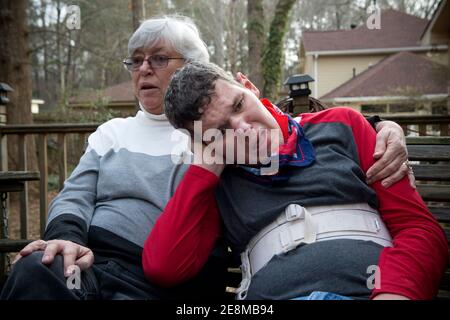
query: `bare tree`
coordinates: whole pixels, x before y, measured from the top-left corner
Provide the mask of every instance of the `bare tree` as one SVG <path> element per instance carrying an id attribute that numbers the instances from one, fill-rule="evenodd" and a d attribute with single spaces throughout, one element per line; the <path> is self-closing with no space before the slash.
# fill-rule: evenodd
<path id="1" fill-rule="evenodd" d="M 281 74 L 283 58 L 282 52 L 284 41 L 284 37 L 286 33 L 289 19 L 289 15 L 296 0 L 279 0 L 276 7 L 275 15 L 271 23 L 270 30 L 263 57 L 262 65 L 263 69 L 263 74 L 265 82 L 263 91 L 263 95 L 271 98 L 275 100 L 278 98 L 278 88 L 281 78 Z"/>
<path id="2" fill-rule="evenodd" d="M 133 30 L 136 30 L 139 26 L 143 15 L 142 14 L 142 1 L 140 0 L 131 0 L 132 21 L 133 26 Z"/>
<path id="3" fill-rule="evenodd" d="M 31 103 L 32 91 L 32 85 L 30 52 L 28 42 L 27 11 L 27 0 L 18 0 L 14 1 L 4 0 L 0 0 L 0 6 L 2 9 L 0 15 L 0 42 L 2 45 L 2 50 L 0 50 L 0 82 L 4 82 L 10 85 L 14 90 L 9 96 L 10 100 L 7 110 L 8 119 L 7 120 L 8 124 L 28 124 L 32 123 Z M 17 168 L 17 160 L 16 156 L 11 156 L 17 154 L 17 143 L 14 139 L 9 139 L 8 144 L 9 149 L 8 153 L 10 156 L 9 161 L 11 168 Z M 36 163 L 36 157 L 34 144 L 28 142 L 28 163 L 31 169 Z"/>
<path id="4" fill-rule="evenodd" d="M 264 20 L 264 15 L 263 0 L 248 0 L 247 9 L 248 50 L 248 59 L 249 77 L 259 89 L 263 87 L 263 80 L 261 66 L 264 44 L 265 39 Z"/>
<path id="5" fill-rule="evenodd" d="M 224 15 L 220 14 L 216 15 L 217 19 L 215 19 L 215 32 L 213 32 L 214 46 L 214 56 L 213 58 L 216 64 L 224 68 L 224 63 L 225 59 L 224 54 Z M 214 0 L 212 6 L 214 9 L 214 11 L 210 13 L 217 12 L 224 12 L 224 5 L 222 0 Z"/>

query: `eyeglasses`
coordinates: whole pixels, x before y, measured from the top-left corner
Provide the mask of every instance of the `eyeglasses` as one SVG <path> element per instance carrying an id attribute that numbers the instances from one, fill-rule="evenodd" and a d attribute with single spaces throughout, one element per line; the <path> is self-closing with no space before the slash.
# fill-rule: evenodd
<path id="1" fill-rule="evenodd" d="M 159 69 L 167 67 L 170 60 L 174 59 L 175 60 L 184 60 L 184 58 L 178 57 L 170 57 L 163 55 L 152 55 L 147 58 L 139 57 L 132 57 L 126 58 L 123 62 L 125 68 L 130 71 L 135 71 L 139 69 L 145 61 L 147 61 L 153 70 L 154 69 Z"/>

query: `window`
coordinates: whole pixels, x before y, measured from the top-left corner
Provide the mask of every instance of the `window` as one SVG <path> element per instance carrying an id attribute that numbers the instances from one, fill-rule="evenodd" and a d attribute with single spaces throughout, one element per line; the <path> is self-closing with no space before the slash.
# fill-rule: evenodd
<path id="1" fill-rule="evenodd" d="M 417 106 L 413 104 L 390 104 L 390 112 L 393 113 L 407 113 L 405 112 L 414 113 L 415 111 Z"/>
<path id="2" fill-rule="evenodd" d="M 387 106 L 385 105 L 372 104 L 368 105 L 361 105 L 361 111 L 363 114 L 368 113 L 386 113 Z"/>

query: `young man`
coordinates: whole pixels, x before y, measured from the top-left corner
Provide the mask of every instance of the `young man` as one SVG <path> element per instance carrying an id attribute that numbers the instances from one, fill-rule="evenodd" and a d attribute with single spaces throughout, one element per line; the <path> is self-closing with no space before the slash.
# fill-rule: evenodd
<path id="1" fill-rule="evenodd" d="M 257 299 L 293 299 L 321 292 L 329 292 L 352 298 L 399 299 L 430 299 L 435 295 L 447 262 L 447 243 L 444 233 L 406 177 L 386 190 L 379 182 L 367 185 L 366 172 L 373 163 L 376 132 L 360 114 L 349 108 L 335 108 L 312 114 L 303 114 L 294 119 L 282 113 L 266 99 L 258 100 L 252 91 L 256 90 L 249 81 L 241 86 L 214 64 L 190 63 L 175 73 L 166 93 L 165 112 L 170 122 L 177 128 L 187 129 L 194 140 L 203 137 L 202 161 L 195 161 L 196 154 L 194 145 L 194 164 L 190 166 L 172 198 L 159 218 L 145 244 L 143 254 L 144 271 L 149 280 L 162 286 L 171 286 L 184 281 L 201 269 L 215 240 L 206 230 L 215 229 L 220 222 L 218 211 L 225 227 L 225 235 L 234 251 L 242 254 L 243 280 L 238 291 L 238 298 Z M 257 140 L 241 139 L 243 135 L 251 136 Z M 239 149 L 239 142 L 244 143 L 245 149 Z M 252 152 L 258 156 L 251 162 Z M 275 157 L 267 150 L 276 151 Z M 273 156 L 267 164 L 267 155 Z"/>

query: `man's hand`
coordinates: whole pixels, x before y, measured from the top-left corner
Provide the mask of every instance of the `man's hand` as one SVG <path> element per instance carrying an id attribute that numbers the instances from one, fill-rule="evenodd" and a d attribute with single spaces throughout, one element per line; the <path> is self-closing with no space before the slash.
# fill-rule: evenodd
<path id="1" fill-rule="evenodd" d="M 219 177 L 223 171 L 225 167 L 225 159 L 221 153 L 213 154 L 208 153 L 210 152 L 205 152 L 206 145 L 201 141 L 201 137 L 198 137 L 198 139 L 191 138 L 190 144 L 191 146 L 191 150 L 193 154 L 193 164 L 211 172 Z M 222 159 L 221 164 L 218 163 L 218 159 Z M 220 152 L 217 149 L 216 152 Z"/>
<path id="2" fill-rule="evenodd" d="M 378 180 L 382 180 L 382 185 L 386 188 L 398 181 L 408 174 L 411 186 L 415 189 L 415 179 L 412 171 L 406 162 L 408 157 L 405 138 L 402 128 L 394 122 L 390 121 L 382 121 L 377 124 L 377 132 L 375 152 L 373 156 L 376 161 L 369 169 L 366 174 L 367 178 L 367 183 L 371 184 Z"/>
<path id="3" fill-rule="evenodd" d="M 13 264 L 23 257 L 27 256 L 36 251 L 45 251 L 41 262 L 47 265 L 51 264 L 54 260 L 54 258 L 57 254 L 61 254 L 63 256 L 64 264 L 64 271 L 66 276 L 70 276 L 69 266 L 76 265 L 82 270 L 88 269 L 94 263 L 94 256 L 92 251 L 88 248 L 70 241 L 62 240 L 51 240 L 47 241 L 41 240 L 37 240 L 32 242 L 23 248 L 16 257 Z"/>
<path id="4" fill-rule="evenodd" d="M 375 296 L 372 300 L 410 300 L 410 299 L 404 296 L 399 295 L 397 294 L 383 293 Z"/>

